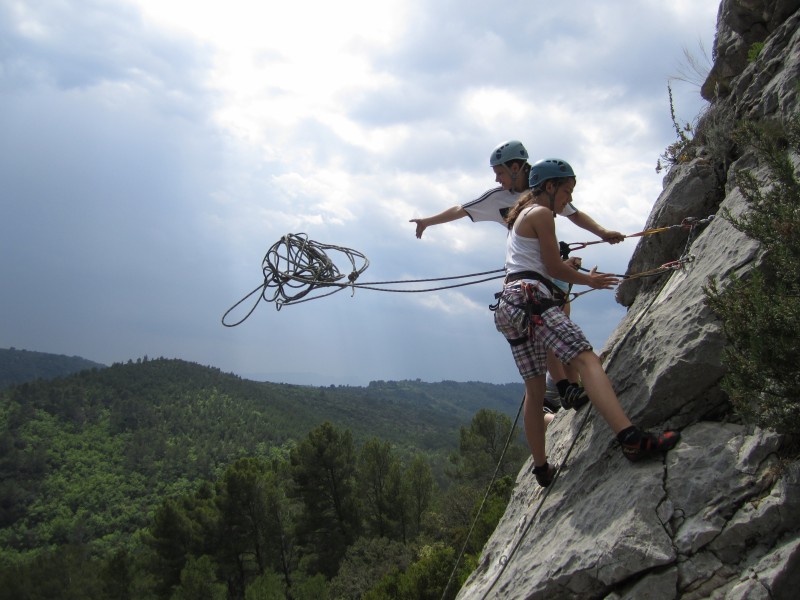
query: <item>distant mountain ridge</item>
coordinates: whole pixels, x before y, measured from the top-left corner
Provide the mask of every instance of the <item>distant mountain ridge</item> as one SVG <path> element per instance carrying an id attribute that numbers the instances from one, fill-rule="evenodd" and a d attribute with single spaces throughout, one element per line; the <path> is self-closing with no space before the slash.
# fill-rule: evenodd
<path id="1" fill-rule="evenodd" d="M 106 368 L 106 365 L 88 360 L 78 356 L 70 356 L 25 350 L 20 350 L 13 348 L 0 348 L 0 389 L 16 384 L 39 379 L 51 379 L 68 375 L 85 370 Z"/>

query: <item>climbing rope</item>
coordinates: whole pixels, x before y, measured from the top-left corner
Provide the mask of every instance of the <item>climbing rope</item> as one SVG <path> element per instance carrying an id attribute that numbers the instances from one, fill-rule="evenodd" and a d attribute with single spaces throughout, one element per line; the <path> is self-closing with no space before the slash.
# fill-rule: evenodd
<path id="1" fill-rule="evenodd" d="M 402 293 L 419 293 L 446 290 L 498 279 L 504 277 L 504 269 L 448 277 L 359 283 L 358 278 L 369 267 L 369 261 L 365 255 L 350 248 L 310 241 L 305 233 L 295 234 L 286 234 L 267 251 L 262 263 L 263 282 L 229 308 L 222 317 L 222 324 L 227 327 L 233 327 L 242 323 L 250 316 L 261 301 L 274 302 L 278 311 L 285 305 L 301 303 L 327 296 L 347 288 L 354 294 L 356 289 Z M 687 253 L 698 227 L 710 223 L 714 216 L 703 219 L 687 217 L 680 224 L 649 229 L 623 237 L 628 238 L 650 235 L 678 228 L 690 230 L 684 253 L 680 258 L 644 272 L 626 275 L 613 275 L 624 280 L 659 275 L 670 270 L 681 269 L 695 258 Z M 560 252 L 565 260 L 571 251 L 600 243 L 609 243 L 608 239 L 586 242 L 560 243 Z M 247 313 L 239 321 L 227 322 L 231 313 L 257 293 L 257 298 Z M 347 275 L 338 269 L 326 252 L 337 252 L 346 258 L 351 269 Z M 465 280 L 457 283 L 417 289 L 394 289 L 389 286 L 451 281 Z M 581 292 L 568 294 L 568 299 L 573 300 L 594 290 L 589 289 Z"/>
<path id="2" fill-rule="evenodd" d="M 310 241 L 305 233 L 297 234 L 286 234 L 267 251 L 262 263 L 263 282 L 229 308 L 222 317 L 222 323 L 227 327 L 233 327 L 242 323 L 250 316 L 261 301 L 274 302 L 278 311 L 285 305 L 296 304 L 324 297 L 348 288 L 354 293 L 356 289 L 364 289 L 400 293 L 418 293 L 445 290 L 490 281 L 504 276 L 504 270 L 500 269 L 464 275 L 436 278 L 358 283 L 357 278 L 370 266 L 366 255 L 349 248 Z M 258 293 L 258 297 L 246 314 L 236 322 L 228 322 L 229 315 L 247 300 Z M 349 262 L 351 269 L 347 275 L 340 271 L 328 255 L 329 250 L 344 256 Z M 388 286 L 450 281 L 470 280 L 420 289 L 393 289 Z"/>
<path id="3" fill-rule="evenodd" d="M 689 230 L 689 234 L 681 256 L 677 259 L 663 264 L 658 267 L 644 271 L 631 274 L 625 274 L 607 273 L 621 279 L 626 280 L 657 276 L 669 271 L 681 270 L 697 258 L 688 251 L 696 236 L 698 228 L 708 224 L 714 219 L 714 214 L 704 218 L 688 217 L 682 220 L 680 224 L 648 229 L 640 232 L 623 236 L 627 238 L 653 234 L 675 229 Z M 560 242 L 560 250 L 561 256 L 565 260 L 569 257 L 569 253 L 573 250 L 600 243 L 610 243 L 609 240 L 598 240 L 596 241 L 575 243 L 571 244 Z M 572 301 L 583 295 L 592 292 L 594 287 L 580 292 L 567 294 L 568 301 Z M 591 272 L 587 269 L 579 267 L 578 271 Z"/>
<path id="4" fill-rule="evenodd" d="M 547 497 L 557 481 L 563 466 L 568 459 L 578 440 L 591 412 L 587 407 L 582 421 L 574 438 L 561 461 L 549 486 L 545 488 L 538 505 L 514 546 L 509 553 L 500 557 L 501 569 L 490 586 L 482 596 L 482 600 L 486 598 L 489 591 L 494 587 L 521 543 L 541 509 Z M 512 439 L 522 410 L 524 406 L 525 397 L 523 394 L 523 399 L 491 480 L 474 518 L 459 555 L 455 563 L 442 595 L 442 600 L 445 600 L 448 591 L 464 555 L 471 536 L 483 509 L 509 445 Z"/>
<path id="5" fill-rule="evenodd" d="M 500 569 L 494 578 L 490 586 L 486 589 L 480 599 L 485 600 L 490 592 L 497 583 L 535 521 L 536 517 L 542 508 L 549 494 L 555 486 L 562 469 L 569 458 L 591 413 L 587 406 L 581 423 L 571 443 L 562 459 L 550 484 L 545 488 L 537 506 L 517 540 L 513 545 L 508 553 L 503 555 L 499 559 Z"/>
<path id="6" fill-rule="evenodd" d="M 697 258 L 691 254 L 685 254 L 681 258 L 665 263 L 658 267 L 648 270 L 628 275 L 613 273 L 609 274 L 624 280 L 630 280 L 640 278 L 657 276 L 669 271 L 682 270 L 688 264 L 694 261 Z M 580 292 L 571 292 L 567 295 L 567 299 L 570 303 L 579 297 L 596 290 L 596 288 L 590 288 Z M 584 272 L 590 272 L 588 269 L 582 268 L 577 269 Z"/>
<path id="7" fill-rule="evenodd" d="M 518 421 L 524 406 L 525 399 L 525 395 L 523 395 L 522 401 L 496 466 L 481 503 L 477 511 L 465 540 L 443 592 L 442 600 L 445 599 L 448 591 L 469 543 L 472 534 L 484 507 L 496 479 L 504 458 L 515 432 Z"/>
<path id="8" fill-rule="evenodd" d="M 672 225 L 655 228 L 650 228 L 636 233 L 625 235 L 624 239 L 651 235 L 671 230 L 678 229 L 690 230 L 690 235 L 697 227 L 710 223 L 713 219 L 715 215 L 711 215 L 703 219 L 692 217 L 684 218 L 681 223 Z M 568 258 L 571 251 L 581 249 L 595 244 L 610 243 L 608 239 L 603 239 L 584 242 L 560 243 L 560 249 L 563 259 Z"/>

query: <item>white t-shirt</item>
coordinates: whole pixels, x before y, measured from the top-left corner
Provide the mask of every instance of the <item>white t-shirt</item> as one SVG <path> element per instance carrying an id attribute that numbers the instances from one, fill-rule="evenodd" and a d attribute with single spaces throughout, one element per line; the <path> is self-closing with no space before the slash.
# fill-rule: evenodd
<path id="1" fill-rule="evenodd" d="M 473 222 L 492 221 L 505 225 L 505 217 L 509 210 L 514 204 L 519 197 L 518 193 L 504 190 L 501 186 L 487 191 L 478 198 L 462 205 L 462 207 Z M 569 202 L 560 214 L 562 216 L 568 217 L 578 212 L 576 208 Z"/>

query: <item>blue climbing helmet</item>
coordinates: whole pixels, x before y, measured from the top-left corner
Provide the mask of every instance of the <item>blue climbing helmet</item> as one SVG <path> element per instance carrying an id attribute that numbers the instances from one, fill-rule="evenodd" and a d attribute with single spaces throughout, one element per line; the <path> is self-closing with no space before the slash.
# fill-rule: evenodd
<path id="1" fill-rule="evenodd" d="M 571 177 L 575 177 L 575 174 L 571 166 L 565 160 L 554 158 L 538 160 L 532 165 L 529 175 L 529 185 L 531 189 L 539 186 L 544 182 L 551 179 Z"/>
<path id="2" fill-rule="evenodd" d="M 490 166 L 493 167 L 504 164 L 513 160 L 522 160 L 527 162 L 529 156 L 527 151 L 521 142 L 517 140 L 510 140 L 499 145 L 493 150 L 490 156 Z"/>

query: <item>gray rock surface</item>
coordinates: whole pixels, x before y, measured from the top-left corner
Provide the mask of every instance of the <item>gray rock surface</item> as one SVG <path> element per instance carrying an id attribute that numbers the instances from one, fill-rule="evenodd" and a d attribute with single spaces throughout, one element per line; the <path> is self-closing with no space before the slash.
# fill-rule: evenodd
<path id="1" fill-rule="evenodd" d="M 606 370 L 627 413 L 636 424 L 653 429 L 679 428 L 683 441 L 661 461 L 631 464 L 623 457 L 607 424 L 591 408 L 560 413 L 547 431 L 550 461 L 563 465 L 555 482 L 546 490 L 536 485 L 528 463 L 519 475 L 505 515 L 484 548 L 477 567 L 458 594 L 458 599 L 650 599 L 654 600 L 800 598 L 800 462 L 778 458 L 783 439 L 776 433 L 737 423 L 719 383 L 724 373 L 720 358 L 724 340 L 714 316 L 705 305 L 703 289 L 711 275 L 723 282 L 730 273 L 741 274 L 759 263 L 759 247 L 719 216 L 693 230 L 679 229 L 641 239 L 627 270 L 634 274 L 686 255 L 694 259 L 682 268 L 655 277 L 629 280 L 619 288 L 617 298 L 629 310 L 602 350 Z M 800 2 L 724 0 L 720 6 L 715 66 L 708 79 L 717 86 L 723 77 L 725 95 L 716 94 L 706 116 L 708 146 L 670 170 L 648 221 L 648 228 L 674 224 L 689 216 L 703 219 L 725 208 L 737 215 L 746 209 L 745 200 L 733 182 L 733 172 L 742 168 L 763 172 L 752 155 L 737 153 L 725 136 L 727 124 L 743 117 L 776 118 L 797 114 L 800 53 Z M 747 62 L 745 46 L 762 40 L 765 47 L 755 62 Z"/>

